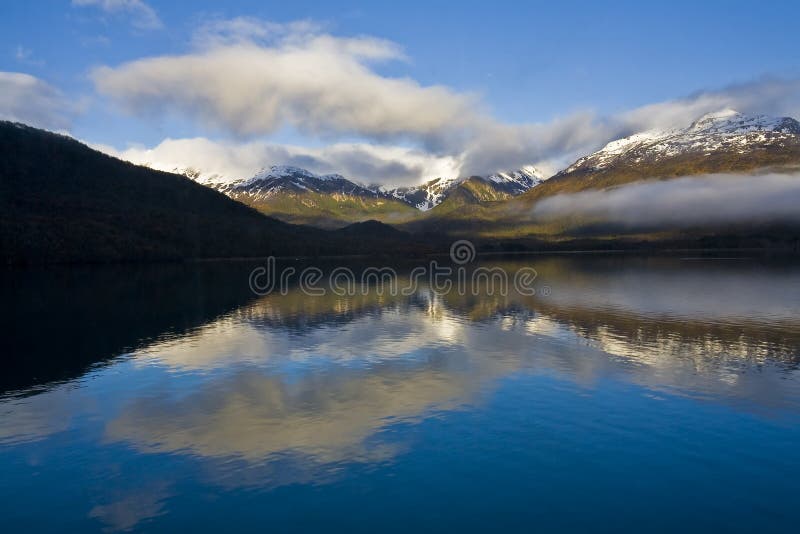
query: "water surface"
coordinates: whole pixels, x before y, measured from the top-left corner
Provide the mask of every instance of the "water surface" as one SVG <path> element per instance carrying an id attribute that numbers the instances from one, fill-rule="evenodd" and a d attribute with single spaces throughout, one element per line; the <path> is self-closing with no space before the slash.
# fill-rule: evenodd
<path id="1" fill-rule="evenodd" d="M 372 291 L 353 296 L 308 297 L 300 289 L 259 297 L 249 292 L 247 264 L 59 269 L 10 273 L 3 275 L 5 344 L 0 403 L 0 514 L 8 530 L 173 531 L 178 529 L 275 531 L 544 530 L 795 531 L 800 475 L 800 267 L 790 262 L 758 259 L 579 257 L 490 262 L 509 271 L 530 265 L 538 271 L 537 296 L 439 294 L 424 285 L 408 297 Z"/>

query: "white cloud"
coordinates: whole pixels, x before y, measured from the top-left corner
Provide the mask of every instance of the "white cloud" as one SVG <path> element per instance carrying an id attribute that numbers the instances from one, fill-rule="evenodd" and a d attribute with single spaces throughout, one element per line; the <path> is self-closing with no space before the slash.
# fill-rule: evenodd
<path id="1" fill-rule="evenodd" d="M 286 26 L 257 23 L 250 19 L 219 22 L 213 29 L 203 28 L 200 35 L 207 35 L 206 47 L 183 55 L 145 58 L 115 67 L 100 67 L 91 74 L 98 90 L 134 114 L 175 112 L 194 118 L 210 127 L 221 128 L 239 135 L 265 135 L 287 126 L 308 134 L 328 138 L 354 134 L 373 140 L 411 140 L 432 147 L 449 147 L 472 132 L 478 119 L 475 98 L 438 85 L 424 86 L 411 79 L 381 76 L 371 68 L 373 63 L 405 59 L 395 43 L 369 37 L 343 38 L 309 32 L 314 29 L 305 23 Z"/>
<path id="2" fill-rule="evenodd" d="M 686 97 L 652 104 L 604 117 L 590 111 L 582 111 L 541 124 L 508 125 L 495 122 L 484 125 L 479 135 L 472 139 L 464 154 L 464 169 L 480 169 L 484 172 L 490 172 L 499 168 L 514 168 L 532 162 L 546 170 L 555 171 L 566 166 L 579 157 L 595 151 L 611 140 L 650 129 L 666 129 L 686 127 L 699 117 L 707 113 L 732 108 L 744 113 L 800 117 L 800 79 L 782 79 L 766 78 L 710 91 L 702 91 Z"/>
<path id="3" fill-rule="evenodd" d="M 698 177 L 687 177 L 663 181 L 637 183 L 603 191 L 590 191 L 554 196 L 537 203 L 532 212 L 535 218 L 546 219 L 574 216 L 587 217 L 594 221 L 616 224 L 629 228 L 684 228 L 693 226 L 753 222 L 800 222 L 800 213 L 797 208 L 800 203 L 800 175 L 780 174 L 768 174 L 759 176 L 725 175 L 713 175 Z"/>
<path id="4" fill-rule="evenodd" d="M 446 144 L 474 119 L 474 99 L 441 86 L 423 86 L 408 78 L 392 78 L 381 76 L 370 69 L 369 63 L 402 58 L 395 44 L 373 38 L 338 38 L 325 35 L 304 36 L 293 33 L 273 45 L 262 45 L 251 41 L 217 45 L 207 49 L 180 56 L 165 56 L 139 60 L 113 68 L 99 68 L 91 74 L 98 91 L 121 104 L 132 113 L 160 114 L 172 111 L 193 117 L 210 126 L 219 127 L 241 136 L 269 134 L 287 125 L 308 134 L 325 137 L 356 135 L 376 140 L 411 139 L 433 146 Z"/>
<path id="5" fill-rule="evenodd" d="M 250 42 L 257 42 L 262 44 L 279 42 L 279 40 L 301 42 L 306 39 L 322 32 L 322 25 L 310 20 L 301 20 L 282 24 L 251 17 L 237 17 L 232 19 L 213 18 L 204 22 L 196 29 L 192 38 L 192 44 L 198 49 L 207 49 L 222 45 L 238 44 Z M 391 56 L 398 55 L 394 51 Z"/>
<path id="6" fill-rule="evenodd" d="M 560 170 L 578 158 L 599 148 L 610 140 L 639 131 L 655 128 L 685 127 L 702 114 L 732 106 L 745 112 L 800 116 L 794 109 L 800 89 L 799 81 L 766 80 L 649 105 L 608 117 L 602 117 L 590 111 L 582 111 L 544 123 L 532 124 L 505 124 L 486 118 L 472 117 L 472 123 L 480 125 L 470 137 L 441 151 L 433 151 L 371 143 L 337 143 L 321 149 L 309 149 L 270 144 L 265 142 L 214 142 L 203 139 L 168 140 L 150 149 L 152 155 L 145 156 L 146 149 L 133 149 L 122 152 L 123 157 L 141 163 L 149 160 L 168 161 L 172 168 L 194 165 L 203 168 L 220 168 L 219 173 L 229 176 L 249 175 L 262 166 L 274 164 L 293 164 L 317 172 L 338 172 L 358 181 L 399 185 L 418 183 L 439 176 L 451 177 L 482 174 L 534 164 L 548 175 Z"/>
<path id="7" fill-rule="evenodd" d="M 267 135 L 287 126 L 310 135 L 330 140 L 355 135 L 373 144 L 338 145 L 325 151 L 325 163 L 336 161 L 344 166 L 334 170 L 363 181 L 417 182 L 441 175 L 481 174 L 546 160 L 555 151 L 583 148 L 585 138 L 597 133 L 587 127 L 595 119 L 585 112 L 550 124 L 526 125 L 502 125 L 483 112 L 477 97 L 441 86 L 424 86 L 409 78 L 390 78 L 377 73 L 372 66 L 377 62 L 406 59 L 397 44 L 368 37 L 344 38 L 319 33 L 320 27 L 307 20 L 284 25 L 248 18 L 210 21 L 199 28 L 193 40 L 194 51 L 183 55 L 146 58 L 121 65 L 96 69 L 92 75 L 97 89 L 133 114 L 161 117 L 170 112 L 195 119 L 210 128 L 227 131 L 239 136 Z M 415 144 L 417 151 L 381 145 L 389 141 Z M 406 161 L 397 160 L 398 155 L 411 158 Z"/>
<path id="8" fill-rule="evenodd" d="M 463 170 L 468 174 L 485 174 L 500 170 L 516 169 L 533 163 L 549 176 L 576 158 L 576 156 L 594 150 L 620 133 L 622 127 L 600 118 L 590 112 L 577 112 L 565 117 L 559 117 L 547 123 L 513 125 L 494 122 L 485 124 L 464 149 L 463 158 Z"/>
<path id="9" fill-rule="evenodd" d="M 107 146 L 94 144 L 94 148 L 128 161 L 167 171 L 181 171 L 189 165 L 202 172 L 205 179 L 217 175 L 221 178 L 230 179 L 249 178 L 260 168 L 276 164 L 294 165 L 319 173 L 341 173 L 350 179 L 364 183 L 414 184 L 425 178 L 437 176 L 453 176 L 459 173 L 460 162 L 457 158 L 446 156 L 436 156 L 412 148 L 361 143 L 339 143 L 320 148 L 306 148 L 298 146 L 274 144 L 262 141 L 240 143 L 236 142 L 216 141 L 204 138 L 166 139 L 154 147 L 131 146 L 122 150 Z"/>
<path id="10" fill-rule="evenodd" d="M 684 127 L 703 114 L 729 108 L 745 113 L 800 117 L 800 79 L 765 78 L 744 83 L 736 84 L 717 90 L 701 91 L 687 97 L 644 106 L 620 115 L 619 119 L 629 130 L 638 131 L 654 128 Z"/>
<path id="11" fill-rule="evenodd" d="M 0 72 L 0 119 L 20 122 L 35 126 L 56 130 L 69 128 L 71 118 L 77 111 L 77 106 L 66 99 L 60 91 L 41 80 L 28 74 L 13 72 Z"/>
<path id="12" fill-rule="evenodd" d="M 162 22 L 153 8 L 142 0 L 72 0 L 72 5 L 82 7 L 91 6 L 99 9 L 106 13 L 115 15 L 122 14 L 129 15 L 131 24 L 136 28 L 144 30 L 159 29 L 163 27 Z"/>
<path id="13" fill-rule="evenodd" d="M 447 162 L 445 166 L 434 164 L 439 169 L 455 167 L 455 175 L 483 174 L 534 164 L 552 173 L 615 138 L 646 129 L 685 126 L 704 113 L 730 107 L 746 112 L 797 115 L 800 110 L 800 80 L 763 79 L 643 107 L 605 117 L 586 109 L 543 123 L 506 124 L 488 114 L 477 96 L 441 85 L 425 85 L 406 77 L 388 77 L 378 70 L 382 63 L 407 60 L 398 44 L 370 37 L 337 37 L 326 33 L 311 20 L 280 24 L 247 17 L 214 19 L 198 26 L 189 52 L 179 55 L 144 58 L 112 67 L 100 67 L 91 73 L 97 90 L 135 115 L 159 118 L 172 114 L 196 121 L 213 131 L 230 133 L 239 138 L 258 138 L 286 128 L 333 143 L 355 138 L 362 141 L 348 149 L 346 154 L 366 153 L 363 166 L 348 157 L 326 157 L 324 166 L 336 162 L 344 166 L 333 170 L 367 181 L 405 182 L 411 179 L 410 169 L 428 172 L 428 161 Z M 418 159 L 398 162 L 398 149 L 386 145 L 416 146 L 406 154 L 424 154 L 425 165 Z M 439 174 L 418 175 L 418 182 Z M 320 158 L 320 150 L 307 150 L 310 155 Z M 278 159 L 267 163 L 289 163 Z"/>

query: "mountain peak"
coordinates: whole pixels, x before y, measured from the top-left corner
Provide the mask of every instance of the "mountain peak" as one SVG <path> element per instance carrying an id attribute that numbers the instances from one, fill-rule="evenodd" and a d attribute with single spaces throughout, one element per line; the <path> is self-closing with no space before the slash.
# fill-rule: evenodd
<path id="1" fill-rule="evenodd" d="M 737 117 L 743 114 L 731 108 L 724 108 L 724 109 L 712 112 L 707 113 L 695 121 L 695 123 L 700 122 L 720 120 L 729 119 L 733 117 Z"/>
<path id="2" fill-rule="evenodd" d="M 788 117 L 773 117 L 765 115 L 752 115 L 744 114 L 729 108 L 704 115 L 692 123 L 687 129 L 683 130 L 684 133 L 697 133 L 739 135 L 754 132 L 798 133 L 793 130 L 792 125 L 798 124 L 796 120 Z"/>
<path id="3" fill-rule="evenodd" d="M 511 195 L 517 195 L 525 192 L 535 186 L 541 183 L 544 179 L 544 175 L 535 167 L 531 165 L 527 165 L 517 170 L 497 172 L 488 176 L 486 179 L 494 184 L 495 188 Z"/>
<path id="4" fill-rule="evenodd" d="M 782 143 L 786 139 L 800 135 L 800 122 L 788 117 L 777 118 L 764 115 L 748 115 L 729 108 L 725 108 L 704 115 L 692 122 L 688 127 L 665 131 L 653 130 L 637 133 L 627 137 L 611 141 L 600 150 L 578 160 L 559 175 L 580 171 L 589 171 L 600 170 L 622 161 L 627 161 L 632 164 L 658 161 L 684 154 L 702 154 L 727 150 L 740 154 L 752 148 Z"/>
<path id="5" fill-rule="evenodd" d="M 521 194 L 543 182 L 543 174 L 531 164 L 516 170 L 500 171 L 487 176 L 476 176 L 457 178 L 451 178 L 437 177 L 417 186 L 393 188 L 382 186 L 375 189 L 380 193 L 400 200 L 422 211 L 427 211 L 437 206 L 462 184 L 475 179 L 485 183 L 498 194 L 513 196 Z"/>
<path id="6" fill-rule="evenodd" d="M 272 179 L 291 179 L 295 181 L 315 180 L 319 181 L 344 180 L 344 177 L 338 174 L 332 174 L 320 175 L 299 167 L 287 165 L 271 165 L 273 166 L 261 168 L 247 183 Z"/>

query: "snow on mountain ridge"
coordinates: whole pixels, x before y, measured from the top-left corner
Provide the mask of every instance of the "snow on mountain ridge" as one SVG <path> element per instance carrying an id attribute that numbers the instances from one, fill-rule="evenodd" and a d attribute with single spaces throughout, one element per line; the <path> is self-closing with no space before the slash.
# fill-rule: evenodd
<path id="1" fill-rule="evenodd" d="M 273 165 L 268 168 L 264 167 L 251 178 L 247 180 L 248 184 L 259 180 L 263 180 L 273 178 L 312 179 L 321 181 L 342 180 L 346 179 L 342 175 L 336 174 L 330 174 L 320 175 L 299 167 L 284 165 Z"/>
<path id="2" fill-rule="evenodd" d="M 668 130 L 651 130 L 637 133 L 627 137 L 611 141 L 598 151 L 581 158 L 559 174 L 566 174 L 580 169 L 591 170 L 603 169 L 623 157 L 631 157 L 634 164 L 647 160 L 657 160 L 683 153 L 698 152 L 712 152 L 727 147 L 741 151 L 751 144 L 764 144 L 779 143 L 790 136 L 800 135 L 800 123 L 789 117 L 771 117 L 764 115 L 746 115 L 731 109 L 725 109 L 706 114 L 691 123 L 688 127 Z"/>
<path id="3" fill-rule="evenodd" d="M 381 186 L 377 188 L 380 192 L 390 195 L 411 205 L 422 211 L 428 211 L 441 203 L 456 186 L 470 177 L 461 178 L 436 178 L 418 186 L 392 188 Z M 529 165 L 517 170 L 497 172 L 485 177 L 480 178 L 492 183 L 494 188 L 512 195 L 518 195 L 541 183 L 543 179 L 542 173 L 536 167 Z"/>
<path id="4" fill-rule="evenodd" d="M 786 120 L 797 122 L 788 117 L 771 117 L 764 115 L 745 115 L 729 108 L 720 111 L 706 114 L 695 121 L 684 131 L 711 133 L 717 133 L 738 134 L 755 131 L 771 131 L 784 132 Z"/>
<path id="5" fill-rule="evenodd" d="M 519 194 L 541 183 L 545 179 L 542 173 L 534 166 L 528 165 L 517 170 L 497 172 L 488 176 L 487 180 L 501 185 L 501 188 L 505 189 L 512 194 Z"/>
<path id="6" fill-rule="evenodd" d="M 217 189 L 226 194 L 246 195 L 253 200 L 263 200 L 283 191 L 291 191 L 295 193 L 308 192 L 338 195 L 368 197 L 379 196 L 375 192 L 338 174 L 317 174 L 302 168 L 284 165 L 276 165 L 263 168 L 250 178 L 216 185 Z"/>
<path id="7" fill-rule="evenodd" d="M 448 191 L 463 180 L 456 178 L 436 178 L 422 184 L 415 186 L 391 188 L 384 186 L 380 186 L 377 190 L 384 194 L 389 195 L 397 199 L 407 203 L 422 211 L 428 211 L 443 201 Z"/>
<path id="8" fill-rule="evenodd" d="M 244 189 L 253 187 L 262 182 L 267 182 L 279 180 L 288 180 L 300 187 L 308 188 L 310 183 L 321 182 L 344 182 L 356 184 L 347 180 L 342 176 L 338 174 L 330 174 L 320 175 L 299 167 L 283 165 L 274 165 L 269 167 L 265 167 L 260 170 L 252 177 L 248 179 L 236 182 L 235 188 Z"/>

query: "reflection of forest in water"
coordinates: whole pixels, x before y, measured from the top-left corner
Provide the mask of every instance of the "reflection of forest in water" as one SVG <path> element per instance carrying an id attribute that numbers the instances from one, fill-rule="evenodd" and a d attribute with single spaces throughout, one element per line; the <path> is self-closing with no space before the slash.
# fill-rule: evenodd
<path id="1" fill-rule="evenodd" d="M 328 290 L 324 296 L 309 297 L 295 287 L 286 293 L 257 297 L 250 292 L 246 280 L 252 266 L 245 263 L 218 263 L 115 268 L 73 268 L 19 273 L 3 279 L 9 368 L 1 384 L 7 390 L 79 376 L 88 366 L 153 343 L 160 338 L 180 339 L 194 330 L 225 319 L 306 335 L 315 328 L 349 324 L 360 317 L 413 309 L 431 322 L 431 332 L 447 331 L 444 318 L 483 322 L 501 317 L 539 331 L 547 320 L 605 351 L 654 366 L 669 366 L 673 360 L 693 365 L 696 372 L 747 365 L 775 365 L 794 370 L 800 356 L 800 268 L 780 262 L 747 261 L 683 261 L 671 258 L 605 258 L 579 257 L 484 263 L 511 273 L 522 266 L 533 266 L 538 272 L 537 286 L 548 288 L 547 296 L 524 296 L 511 291 L 505 296 L 498 294 L 459 295 L 455 291 L 440 295 L 423 286 L 411 297 L 370 289 L 341 297 Z M 400 287 L 409 282 L 401 276 Z"/>
<path id="2" fill-rule="evenodd" d="M 37 271 L 3 282 L 13 313 L 8 315 L 11 371 L 3 375 L 5 389 L 14 392 L 0 399 L 0 445 L 7 447 L 56 447 L 60 440 L 89 455 L 119 446 L 129 454 L 187 462 L 187 473 L 200 473 L 206 483 L 225 488 L 268 488 L 329 482 L 342 475 L 342 465 L 376 466 L 390 463 L 414 448 L 413 434 L 401 431 L 448 414 L 481 412 L 507 384 L 526 379 L 529 387 L 510 388 L 527 402 L 523 416 L 550 429 L 571 429 L 594 424 L 597 398 L 611 393 L 609 422 L 624 420 L 630 404 L 661 395 L 697 400 L 707 406 L 732 408 L 734 413 L 794 417 L 800 414 L 800 390 L 796 374 L 800 339 L 800 268 L 775 262 L 682 262 L 676 259 L 594 258 L 581 257 L 486 263 L 512 272 L 520 266 L 533 266 L 547 295 L 437 293 L 424 286 L 408 297 L 370 289 L 350 296 L 308 296 L 295 287 L 286 293 L 255 297 L 246 284 L 252 265 L 235 263 Z M 102 490 L 89 515 L 122 529 L 161 514 L 183 473 L 172 468 L 143 473 L 142 490 L 132 486 L 110 501 Z M 658 446 L 647 434 L 641 438 L 649 448 Z"/>

